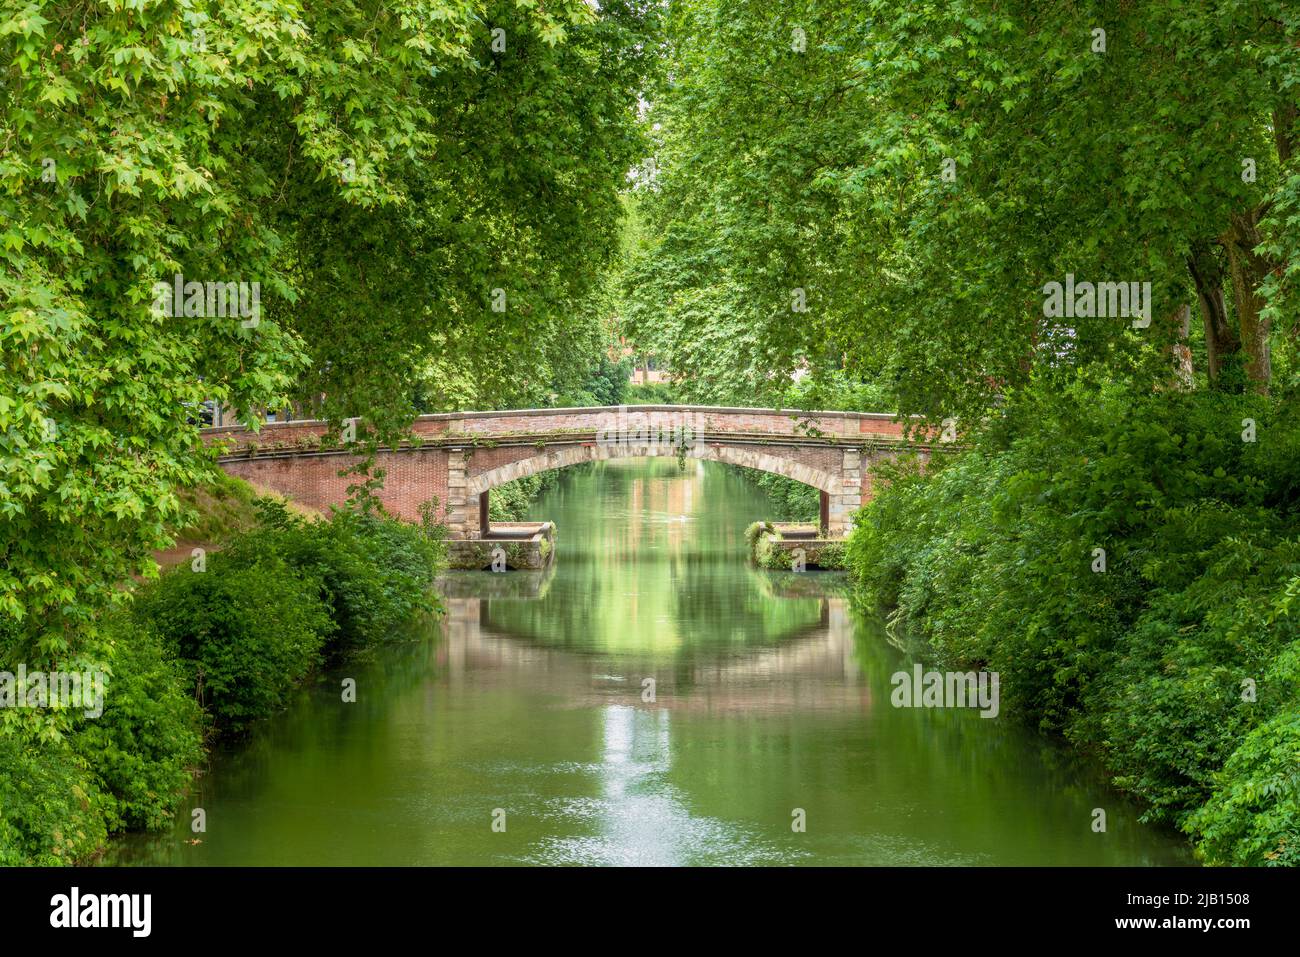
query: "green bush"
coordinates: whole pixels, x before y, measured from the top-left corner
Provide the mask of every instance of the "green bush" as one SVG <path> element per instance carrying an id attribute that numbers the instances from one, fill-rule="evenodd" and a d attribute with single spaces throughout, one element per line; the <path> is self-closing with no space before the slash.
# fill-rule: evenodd
<path id="1" fill-rule="evenodd" d="M 102 799 L 84 765 L 66 739 L 41 739 L 15 721 L 0 731 L 0 839 L 0 866 L 46 866 L 69 864 L 84 860 L 102 847 L 107 835 Z"/>
<path id="2" fill-rule="evenodd" d="M 773 533 L 775 530 L 772 524 L 767 521 L 757 521 L 752 523 L 745 529 L 744 536 L 752 555 L 764 535 Z"/>
<path id="3" fill-rule="evenodd" d="M 325 587 L 318 572 L 297 568 L 270 550 L 248 559 L 233 560 L 223 552 L 209 557 L 206 571 L 200 573 L 183 566 L 165 575 L 137 601 L 140 615 L 161 637 L 168 652 L 182 663 L 188 690 L 210 715 L 219 730 L 236 732 L 284 707 L 293 689 L 321 664 L 323 643 L 336 628 L 321 597 Z"/>
<path id="4" fill-rule="evenodd" d="M 773 570 L 784 567 L 784 555 L 776 550 L 769 540 L 769 536 L 780 537 L 771 523 L 766 521 L 757 521 L 749 525 L 744 532 L 751 558 L 758 567 Z"/>
<path id="5" fill-rule="evenodd" d="M 100 849 L 108 833 L 126 828 L 160 828 L 168 822 L 202 755 L 199 708 L 187 696 L 175 662 L 166 658 L 156 637 L 139 627 L 129 614 L 118 612 L 84 637 L 84 650 L 74 661 L 27 663 L 30 671 L 107 671 L 101 712 L 91 718 L 83 708 L 22 710 L 0 716 L 0 865 L 31 865 L 82 862 Z M 25 655 L 0 638 L 6 670 Z"/>
<path id="6" fill-rule="evenodd" d="M 823 570 L 845 570 L 847 566 L 846 559 L 846 547 L 844 543 L 838 542 L 830 542 L 820 548 L 816 557 L 817 563 Z"/>
<path id="7" fill-rule="evenodd" d="M 327 521 L 308 521 L 288 513 L 280 503 L 264 503 L 262 528 L 236 540 L 224 558 L 238 568 L 252 567 L 267 558 L 279 559 L 320 584 L 320 596 L 334 623 L 323 649 L 329 657 L 336 658 L 387 639 L 416 614 L 437 607 L 430 585 L 444 557 L 442 544 L 425 529 L 385 517 L 340 509 Z"/>
<path id="8" fill-rule="evenodd" d="M 84 719 L 70 740 L 102 795 L 106 825 L 110 831 L 133 829 L 155 830 L 167 826 L 203 755 L 202 714 L 195 701 L 186 694 L 183 672 L 177 662 L 165 656 L 160 639 L 130 615 L 119 615 L 110 624 L 104 657 L 110 669 L 102 716 Z"/>
<path id="9" fill-rule="evenodd" d="M 1185 828 L 1198 839 L 1202 852 L 1212 862 L 1242 866 L 1300 866 L 1300 713 L 1293 709 L 1255 729 L 1237 746 L 1218 777 L 1221 782 L 1204 806 L 1191 815 Z"/>
<path id="10" fill-rule="evenodd" d="M 1248 640 L 1270 634 L 1271 627 L 1285 627 L 1289 642 L 1271 664 L 1265 667 L 1262 656 L 1255 654 L 1262 672 L 1256 702 L 1241 702 L 1248 711 L 1258 708 L 1261 717 L 1251 731 L 1235 742 L 1221 771 L 1214 775 L 1214 788 L 1208 801 L 1185 820 L 1184 828 L 1197 839 L 1208 860 L 1235 865 L 1300 866 L 1300 625 L 1294 616 L 1300 609 L 1300 575 L 1276 590 L 1272 601 L 1252 602 L 1248 613 L 1241 618 L 1238 634 L 1257 648 L 1262 642 Z M 1296 550 L 1293 543 L 1290 568 L 1296 570 Z M 1237 610 L 1245 611 L 1242 600 L 1237 601 Z"/>
<path id="11" fill-rule="evenodd" d="M 1189 830 L 1213 862 L 1286 858 L 1285 822 L 1294 820 L 1294 793 L 1279 789 L 1262 741 L 1286 742 L 1290 726 L 1282 716 L 1295 711 L 1295 683 L 1280 679 L 1276 664 L 1298 638 L 1296 615 L 1277 612 L 1279 598 L 1300 583 L 1300 425 L 1276 399 L 1208 393 L 1134 396 L 1112 391 L 1026 394 L 1013 401 L 973 439 L 973 448 L 947 463 L 936 459 L 927 476 L 913 460 L 877 470 L 878 496 L 858 514 L 846 555 L 863 599 L 893 610 L 894 620 L 955 668 L 983 668 L 1000 673 L 1004 707 L 1103 756 L 1119 784 L 1149 804 L 1148 816 Z M 1245 806 L 1274 823 L 1266 834 L 1242 817 Z M 1257 442 L 1242 441 L 1242 419 L 1257 423 Z M 1242 699 L 1247 680 L 1256 682 L 1256 701 Z M 1257 781 L 1275 782 L 1266 795 Z"/>

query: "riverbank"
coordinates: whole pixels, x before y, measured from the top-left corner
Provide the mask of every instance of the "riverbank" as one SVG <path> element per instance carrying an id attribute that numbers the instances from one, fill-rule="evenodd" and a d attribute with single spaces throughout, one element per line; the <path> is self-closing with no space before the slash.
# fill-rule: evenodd
<path id="1" fill-rule="evenodd" d="M 100 675 L 106 690 L 94 709 L 6 708 L 0 754 L 0 865 L 48 865 L 87 861 L 97 855 L 113 832 L 166 829 L 214 741 L 241 737 L 259 721 L 283 709 L 292 693 L 331 664 L 354 657 L 398 634 L 403 624 L 440 607 L 430 585 L 444 561 L 440 530 L 428 520 L 421 528 L 371 514 L 344 511 L 322 520 L 296 514 L 280 500 L 239 495 L 237 501 L 252 504 L 257 517 L 231 532 L 230 521 L 242 510 L 233 506 L 225 516 L 200 518 L 204 538 L 218 538 L 221 550 L 199 554 L 137 589 L 133 601 L 87 629 L 86 649 L 76 660 L 77 669 Z M 0 635 L 6 661 L 40 661 L 37 650 L 14 648 L 11 636 Z M 53 658 L 45 671 L 68 671 L 72 663 Z"/>
<path id="2" fill-rule="evenodd" d="M 561 530 L 558 561 L 545 573 L 445 572 L 446 613 L 412 641 L 379 647 L 369 659 L 330 671 L 236 747 L 222 748 L 169 831 L 116 841 L 108 863 L 194 866 L 773 865 L 1014 865 L 1153 866 L 1190 863 L 1177 834 L 1137 824 L 1135 809 L 1106 785 L 1096 766 L 1008 721 L 986 719 L 974 710 L 893 707 L 891 676 L 913 666 L 871 619 L 853 613 L 844 575 L 760 571 L 748 563 L 744 529 L 772 505 L 738 470 L 718 463 L 661 459 L 607 461 L 566 473 L 526 518 L 554 520 Z M 1098 804 L 1109 809 L 1109 833 L 1094 835 L 1086 824 Z M 194 845 L 188 817 L 199 807 L 207 813 L 209 831 Z M 356 705 L 340 704 L 338 686 L 353 677 L 361 692 Z M 794 808 L 806 812 L 806 831 L 792 829 Z"/>
<path id="3" fill-rule="evenodd" d="M 1114 783 L 1145 804 L 1144 819 L 1180 828 L 1207 863 L 1275 866 L 1300 864 L 1300 508 L 1300 424 L 1278 399 L 1209 393 L 1132 396 L 1112 390 L 1102 395 L 1022 396 L 972 437 L 972 449 L 929 476 L 907 462 L 878 470 L 876 498 L 859 514 L 847 551 L 861 601 L 889 612 L 893 629 L 921 643 L 942 667 L 999 673 L 1004 710 L 1103 759 Z"/>

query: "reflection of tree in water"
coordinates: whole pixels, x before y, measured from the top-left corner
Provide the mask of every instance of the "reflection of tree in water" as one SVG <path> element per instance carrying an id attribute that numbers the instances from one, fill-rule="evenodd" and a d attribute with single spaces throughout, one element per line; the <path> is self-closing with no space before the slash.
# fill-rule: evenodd
<path id="1" fill-rule="evenodd" d="M 535 506 L 532 517 L 556 520 L 559 535 L 555 579 L 543 600 L 535 603 L 490 602 L 483 620 L 492 627 L 528 640 L 572 651 L 617 653 L 684 664 L 779 642 L 823 620 L 819 599 L 778 603 L 765 598 L 747 566 L 743 528 L 768 507 L 764 496 L 738 473 L 719 464 L 690 461 L 683 470 L 672 460 L 649 459 L 601 463 L 587 472 L 568 476 Z"/>
<path id="2" fill-rule="evenodd" d="M 354 664 L 327 675 L 284 714 L 261 726 L 242 752 L 221 757 L 210 783 L 194 797 L 221 823 L 198 847 L 189 845 L 187 807 L 166 839 L 125 851 L 151 863 L 480 863 L 487 861 L 566 863 L 836 863 L 840 864 L 1181 863 L 1176 844 L 1142 829 L 1104 784 L 1007 719 L 983 720 L 976 711 L 897 709 L 890 706 L 891 675 L 911 662 L 835 592 L 836 575 L 767 573 L 748 566 L 742 532 L 766 505 L 723 466 L 682 474 L 662 463 L 634 474 L 592 470 L 593 482 L 566 482 L 564 504 L 548 498 L 542 516 L 560 520 L 564 552 L 549 578 L 468 573 L 446 593 L 447 616 L 425 641 L 382 648 L 370 665 Z M 508 836 L 488 832 L 482 808 L 515 807 Z M 1109 831 L 1104 842 L 1086 828 L 1091 807 L 1107 807 Z M 357 703 L 339 703 L 339 678 L 357 677 Z M 634 548 L 620 555 L 619 527 L 639 524 Z M 660 484 L 695 481 L 692 493 L 636 485 L 648 477 Z M 807 809 L 809 832 L 790 833 L 790 810 Z M 642 680 L 655 678 L 655 701 L 642 700 Z"/>

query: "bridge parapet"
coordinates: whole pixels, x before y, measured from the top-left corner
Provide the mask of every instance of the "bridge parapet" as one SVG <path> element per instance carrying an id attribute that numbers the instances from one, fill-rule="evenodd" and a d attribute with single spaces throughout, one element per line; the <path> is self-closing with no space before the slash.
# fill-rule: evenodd
<path id="1" fill-rule="evenodd" d="M 890 414 L 834 411 L 803 411 L 701 406 L 642 405 L 560 409 L 544 409 L 426 414 L 416 418 L 407 432 L 416 440 L 446 444 L 461 439 L 488 437 L 495 439 L 591 434 L 613 434 L 651 430 L 662 432 L 688 430 L 699 439 L 708 435 L 745 434 L 824 441 L 830 439 L 856 440 L 868 436 L 881 439 L 903 440 L 903 424 Z M 206 428 L 202 431 L 209 443 L 229 439 L 238 448 L 275 446 L 298 447 L 318 442 L 332 432 L 326 422 L 318 420 L 296 420 L 264 424 L 257 433 L 241 425 Z"/>
<path id="2" fill-rule="evenodd" d="M 875 459 L 914 450 L 928 458 L 929 444 L 911 442 L 894 416 L 879 413 L 653 405 L 449 413 L 421 416 L 413 422 L 406 440 L 380 448 L 374 465 L 386 473 L 381 499 L 389 510 L 406 519 L 418 518 L 421 503 L 436 498 L 453 539 L 474 539 L 487 535 L 487 497 L 493 487 L 539 472 L 602 459 L 667 455 L 719 461 L 783 475 L 819 489 L 822 496 L 822 525 L 833 538 L 846 534 L 854 511 L 871 495 L 865 466 Z M 354 479 L 339 474 L 341 469 L 361 461 L 323 421 L 268 422 L 258 433 L 238 426 L 204 429 L 205 441 L 224 446 L 219 461 L 227 471 L 265 485 L 319 509 L 343 502 Z"/>

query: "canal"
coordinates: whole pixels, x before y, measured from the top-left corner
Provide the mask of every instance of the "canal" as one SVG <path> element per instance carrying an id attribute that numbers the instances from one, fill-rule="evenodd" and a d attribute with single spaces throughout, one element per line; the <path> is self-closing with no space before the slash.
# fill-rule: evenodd
<path id="1" fill-rule="evenodd" d="M 570 471 L 534 506 L 534 516 L 558 523 L 557 563 L 545 573 L 452 573 L 442 581 L 448 615 L 422 632 L 326 677 L 245 742 L 216 756 L 168 834 L 123 838 L 107 854 L 106 863 L 232 865 L 644 864 L 1163 865 L 1192 862 L 1179 837 L 1144 824 L 1094 767 L 1002 716 L 986 720 L 976 710 L 894 708 L 890 678 L 912 665 L 873 619 L 854 613 L 839 574 L 758 572 L 747 565 L 743 529 L 771 514 L 763 493 L 735 470 L 715 463 L 653 459 L 602 462 Z M 357 702 L 344 704 L 339 688 L 346 677 L 357 681 Z M 206 831 L 191 833 L 193 808 L 204 810 Z M 1105 811 L 1106 831 L 1094 831 L 1095 809 Z"/>

